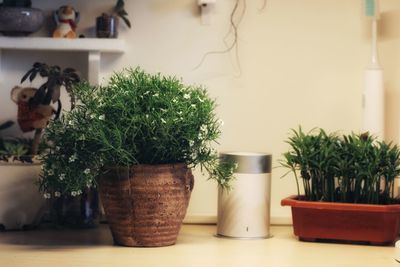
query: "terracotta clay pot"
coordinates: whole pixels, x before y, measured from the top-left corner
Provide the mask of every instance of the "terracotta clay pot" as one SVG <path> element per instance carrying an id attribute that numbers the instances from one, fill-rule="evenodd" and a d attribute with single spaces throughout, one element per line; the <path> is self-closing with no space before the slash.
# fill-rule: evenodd
<path id="1" fill-rule="evenodd" d="M 375 245 L 383 245 L 392 244 L 396 239 L 399 231 L 400 215 L 400 205 L 380 205 L 362 204 L 340 203 L 304 201 L 298 200 L 298 196 L 291 196 L 281 201 L 281 206 L 291 206 L 292 211 L 294 234 L 304 241 L 315 241 L 318 239 L 328 239 L 339 240 L 368 242 Z"/>
<path id="2" fill-rule="evenodd" d="M 166 165 L 138 165 L 131 167 L 120 167 L 110 168 L 107 173 L 100 178 L 100 195 L 108 223 L 110 227 L 115 244 L 124 246 L 143 247 L 153 247 L 166 246 L 175 244 L 183 220 L 185 216 L 193 186 L 193 176 L 190 169 L 184 164 L 170 164 Z"/>

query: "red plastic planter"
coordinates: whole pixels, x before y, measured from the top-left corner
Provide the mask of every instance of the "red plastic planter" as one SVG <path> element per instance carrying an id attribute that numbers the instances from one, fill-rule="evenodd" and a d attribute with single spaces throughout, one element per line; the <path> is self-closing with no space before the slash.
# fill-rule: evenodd
<path id="1" fill-rule="evenodd" d="M 352 241 L 363 241 L 378 245 L 390 244 L 394 242 L 399 231 L 400 215 L 400 205 L 380 205 L 360 204 L 340 203 L 322 202 L 304 201 L 298 200 L 298 196 L 292 196 L 281 200 L 281 206 L 292 206 L 292 212 L 294 233 L 300 240 L 309 241 L 314 241 L 317 239 L 328 239 Z"/>

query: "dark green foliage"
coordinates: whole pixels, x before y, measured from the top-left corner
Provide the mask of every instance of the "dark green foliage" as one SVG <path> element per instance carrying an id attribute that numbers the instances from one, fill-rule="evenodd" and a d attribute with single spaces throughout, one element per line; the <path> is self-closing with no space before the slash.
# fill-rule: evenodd
<path id="1" fill-rule="evenodd" d="M 128 18 L 128 14 L 126 10 L 125 9 L 125 4 L 124 0 L 117 0 L 117 2 L 114 8 L 114 10 L 115 14 L 119 16 L 129 28 L 131 28 L 131 24 L 129 19 Z"/>
<path id="2" fill-rule="evenodd" d="M 26 162 L 32 162 L 32 157 L 29 153 L 32 140 L 19 138 L 10 138 L 6 139 L 4 138 L 0 138 L 0 161 L 11 162 L 9 161 L 15 162 L 13 161 Z"/>
<path id="3" fill-rule="evenodd" d="M 220 122 L 214 112 L 216 105 L 214 100 L 210 99 L 205 89 L 201 87 L 184 85 L 178 78 L 156 74 L 149 74 L 137 68 L 116 73 L 112 76 L 108 85 L 95 87 L 83 82 L 75 86 L 73 92 L 78 99 L 76 109 L 66 113 L 61 120 L 51 122 L 44 137 L 49 149 L 44 157 L 44 174 L 41 181 L 42 190 L 47 191 L 58 190 L 58 192 L 78 192 L 88 184 L 93 185 L 101 168 L 105 166 L 129 166 L 137 164 L 156 164 L 185 163 L 192 167 L 199 166 L 208 172 L 210 179 L 215 179 L 223 188 L 228 188 L 233 171 L 234 165 L 228 162 L 219 165 L 219 155 L 212 147 L 220 135 Z M 82 170 L 87 170 L 87 174 L 83 174 Z M 60 175 L 65 178 L 60 181 Z"/>
<path id="4" fill-rule="evenodd" d="M 63 85 L 70 96 L 71 106 L 73 108 L 75 104 L 75 98 L 72 92 L 72 86 L 77 83 L 80 82 L 80 78 L 75 69 L 71 68 L 66 68 L 63 70 L 58 66 L 50 66 L 44 63 L 35 62 L 32 67 L 21 79 L 21 83 L 28 79 L 31 83 L 38 75 L 47 81 L 41 85 L 38 90 L 34 97 L 30 100 L 30 104 L 34 106 L 39 104 L 46 105 L 59 101 L 60 95 L 60 87 Z"/>
<path id="5" fill-rule="evenodd" d="M 72 91 L 72 86 L 80 82 L 80 78 L 75 69 L 71 68 L 66 68 L 63 70 L 58 66 L 49 66 L 44 63 L 35 62 L 30 70 L 22 77 L 21 82 L 22 83 L 28 79 L 31 83 L 38 75 L 47 80 L 38 89 L 34 96 L 29 100 L 29 104 L 33 107 L 40 105 L 49 105 L 56 102 L 58 103 L 58 108 L 55 115 L 55 119 L 58 119 L 61 112 L 62 107 L 60 99 L 61 91 L 61 87 L 64 87 L 70 97 L 71 109 L 75 108 L 75 97 Z M 36 129 L 33 144 L 32 142 L 31 154 L 36 155 L 38 152 L 38 148 L 42 133 L 42 129 Z"/>
<path id="6" fill-rule="evenodd" d="M 306 134 L 300 127 L 298 131 L 294 130 L 292 135 L 286 142 L 291 146 L 291 150 L 285 153 L 281 165 L 290 169 L 295 175 L 299 195 L 300 189 L 298 178 L 302 181 L 306 200 L 315 201 L 381 204 L 390 204 L 393 198 L 394 180 L 400 173 L 400 151 L 397 145 L 389 144 L 377 140 L 367 134 L 359 135 L 352 134 L 339 137 L 335 134 L 326 134 L 323 129 L 314 130 Z"/>
<path id="7" fill-rule="evenodd" d="M 7 162 L 11 161 L 28 162 L 32 162 L 32 157 L 29 152 L 31 146 L 32 140 L 20 138 L 4 138 L 0 137 L 0 161 L 4 161 Z M 0 131 L 8 128 L 14 125 L 14 121 L 6 121 L 0 125 Z"/>
<path id="8" fill-rule="evenodd" d="M 0 131 L 9 128 L 14 125 L 14 122 L 12 121 L 7 121 L 1 124 L 0 125 Z"/>

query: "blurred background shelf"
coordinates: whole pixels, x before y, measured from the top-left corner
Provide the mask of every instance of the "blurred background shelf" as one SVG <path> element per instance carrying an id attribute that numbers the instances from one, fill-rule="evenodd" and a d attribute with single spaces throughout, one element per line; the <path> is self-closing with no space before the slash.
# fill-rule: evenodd
<path id="1" fill-rule="evenodd" d="M 15 50 L 38 51 L 70 52 L 87 52 L 88 68 L 88 81 L 92 84 L 99 84 L 101 54 L 106 53 L 123 54 L 126 49 L 125 41 L 121 39 L 110 39 L 90 38 L 68 39 L 57 39 L 49 37 L 0 37 L 0 64 L 1 62 L 1 50 Z"/>

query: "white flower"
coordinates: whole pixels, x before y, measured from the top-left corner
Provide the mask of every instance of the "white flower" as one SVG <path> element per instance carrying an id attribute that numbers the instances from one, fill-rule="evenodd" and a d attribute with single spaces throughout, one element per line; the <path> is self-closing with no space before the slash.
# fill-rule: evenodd
<path id="1" fill-rule="evenodd" d="M 176 113 L 178 114 L 179 115 L 180 115 L 184 112 L 180 111 Z"/>
<path id="2" fill-rule="evenodd" d="M 71 163 L 75 161 L 77 158 L 76 154 L 72 155 L 69 159 L 70 164 Z"/>
<path id="3" fill-rule="evenodd" d="M 50 168 L 47 172 L 47 174 L 51 176 L 54 175 L 54 171 L 51 169 Z"/>
<path id="4" fill-rule="evenodd" d="M 90 169 L 88 168 L 84 170 L 84 174 L 89 174 L 90 173 Z"/>
<path id="5" fill-rule="evenodd" d="M 68 124 L 72 126 L 74 124 L 72 120 L 70 120 L 69 119 Z"/>
<path id="6" fill-rule="evenodd" d="M 162 108 L 160 110 L 165 113 L 167 110 Z"/>
<path id="7" fill-rule="evenodd" d="M 104 114 L 99 116 L 99 120 L 105 120 L 105 115 Z"/>
<path id="8" fill-rule="evenodd" d="M 90 119 L 94 119 L 95 117 L 94 113 L 93 115 L 92 113 L 90 116 Z"/>
<path id="9" fill-rule="evenodd" d="M 196 105 L 195 104 L 191 104 L 191 107 L 196 108 Z"/>
<path id="10" fill-rule="evenodd" d="M 61 193 L 57 191 L 54 193 L 55 198 L 56 197 L 57 198 L 61 197 Z"/>
<path id="11" fill-rule="evenodd" d="M 149 116 L 147 113 L 145 116 L 148 120 Z"/>
<path id="12" fill-rule="evenodd" d="M 78 193 L 76 191 L 72 191 L 71 194 L 71 196 L 75 197 L 75 195 L 76 197 Z"/>
<path id="13" fill-rule="evenodd" d="M 153 94 L 153 97 L 158 97 L 159 95 L 160 94 L 157 93 Z"/>
<path id="14" fill-rule="evenodd" d="M 43 196 L 45 199 L 50 199 L 51 198 L 51 194 L 49 193 L 44 193 Z"/>
<path id="15" fill-rule="evenodd" d="M 184 94 L 184 98 L 186 99 L 190 99 L 190 94 Z"/>
<path id="16" fill-rule="evenodd" d="M 67 174 L 62 173 L 64 174 L 60 174 L 59 179 L 61 181 L 63 181 L 65 179 L 66 175 Z"/>
<path id="17" fill-rule="evenodd" d="M 200 131 L 203 132 L 207 132 L 208 130 L 207 126 L 206 125 L 202 125 L 200 128 Z"/>
<path id="18" fill-rule="evenodd" d="M 194 141 L 192 140 L 189 141 L 189 146 L 193 147 L 192 146 L 194 145 Z"/>
<path id="19" fill-rule="evenodd" d="M 162 118 L 161 117 L 161 122 L 165 124 L 166 124 L 166 121 Z"/>
<path id="20" fill-rule="evenodd" d="M 80 191 L 79 189 L 77 192 L 77 195 L 81 195 L 82 193 L 81 189 Z"/>
<path id="21" fill-rule="evenodd" d="M 143 95 L 146 95 L 150 93 L 149 91 L 145 91 L 147 92 L 143 93 Z"/>
<path id="22" fill-rule="evenodd" d="M 177 99 L 175 98 L 171 101 L 174 103 L 178 102 L 177 101 Z"/>

